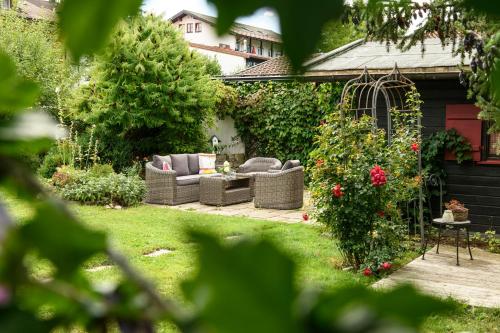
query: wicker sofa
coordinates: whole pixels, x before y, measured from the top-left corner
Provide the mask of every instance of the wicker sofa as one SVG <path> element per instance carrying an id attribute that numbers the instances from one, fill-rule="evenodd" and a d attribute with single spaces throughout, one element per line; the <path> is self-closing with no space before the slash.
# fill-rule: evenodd
<path id="1" fill-rule="evenodd" d="M 199 173 L 198 154 L 173 154 L 164 156 L 154 155 L 152 162 L 146 163 L 145 177 L 147 190 L 146 197 L 146 202 L 158 204 L 175 205 L 198 201 L 200 197 L 199 185 L 201 176 L 216 176 L 220 174 L 200 175 Z M 170 170 L 164 171 L 163 166 L 164 161 L 169 164 Z"/>
<path id="2" fill-rule="evenodd" d="M 300 162 L 295 160 L 286 162 L 281 170 L 268 172 L 260 172 L 255 174 L 255 187 L 254 206 L 258 208 L 285 209 L 297 209 L 303 207 L 304 177 L 304 167 L 300 166 Z"/>
<path id="3" fill-rule="evenodd" d="M 261 172 L 276 171 L 282 169 L 282 162 L 275 158 L 263 157 L 255 157 L 248 160 L 243 164 L 238 167 L 237 172 L 238 173 L 247 175 L 251 177 L 250 180 L 251 195 L 254 196 L 255 190 L 255 174 Z"/>

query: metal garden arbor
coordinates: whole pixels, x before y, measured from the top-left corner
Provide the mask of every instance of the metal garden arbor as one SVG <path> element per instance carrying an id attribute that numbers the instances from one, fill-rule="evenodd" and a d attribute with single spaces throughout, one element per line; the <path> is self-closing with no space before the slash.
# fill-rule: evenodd
<path id="1" fill-rule="evenodd" d="M 376 79 L 370 75 L 366 67 L 360 76 L 347 82 L 342 92 L 341 103 L 345 103 L 349 100 L 349 109 L 354 112 L 356 119 L 364 114 L 371 116 L 373 120 L 373 129 L 384 128 L 387 134 L 387 141 L 390 146 L 393 133 L 392 125 L 391 110 L 396 109 L 402 113 L 416 112 L 407 105 L 406 95 L 415 85 L 415 83 L 401 74 L 396 63 L 393 70 L 388 74 Z M 419 148 L 418 153 L 418 173 L 422 180 L 419 187 L 418 208 L 418 219 L 420 227 L 421 240 L 424 242 L 423 198 L 423 186 L 421 152 Z M 421 135 L 421 117 L 417 117 L 417 125 L 419 133 L 419 142 Z"/>

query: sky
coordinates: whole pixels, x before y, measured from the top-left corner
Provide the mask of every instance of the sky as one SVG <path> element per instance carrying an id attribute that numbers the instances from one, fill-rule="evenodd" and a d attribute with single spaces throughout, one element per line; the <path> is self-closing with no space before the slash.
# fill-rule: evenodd
<path id="1" fill-rule="evenodd" d="M 165 16 L 165 18 L 169 18 L 184 9 L 194 11 L 199 13 L 213 16 L 217 16 L 216 8 L 205 0 L 146 0 L 144 5 L 143 10 Z M 279 20 L 275 12 L 269 9 L 261 9 L 250 16 L 238 18 L 237 21 L 245 24 L 268 29 L 278 32 L 280 32 L 279 24 Z M 236 2 L 241 0 L 232 0 Z"/>

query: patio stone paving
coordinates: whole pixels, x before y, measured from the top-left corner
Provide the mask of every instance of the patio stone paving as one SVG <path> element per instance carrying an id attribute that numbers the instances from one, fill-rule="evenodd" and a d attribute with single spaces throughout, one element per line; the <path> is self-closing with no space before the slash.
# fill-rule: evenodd
<path id="1" fill-rule="evenodd" d="M 464 249 L 460 249 L 460 266 L 456 266 L 456 248 L 451 246 L 441 246 L 439 255 L 435 253 L 435 247 L 427 253 L 424 260 L 419 257 L 389 276 L 375 283 L 373 287 L 378 288 L 390 287 L 399 283 L 411 283 L 423 292 L 433 295 L 445 297 L 449 296 L 473 306 L 494 307 L 500 307 L 500 254 L 494 254 L 476 248 L 472 248 L 473 261 L 469 259 L 468 252 Z"/>
<path id="2" fill-rule="evenodd" d="M 260 219 L 290 223 L 303 223 L 302 215 L 305 209 L 291 210 L 287 210 L 265 209 L 255 208 L 252 202 L 243 203 L 220 207 L 204 205 L 197 202 L 193 203 L 183 204 L 175 206 L 168 206 L 169 208 L 189 211 L 193 211 L 210 214 L 229 216 L 239 216 Z"/>
<path id="3" fill-rule="evenodd" d="M 304 194 L 304 205 L 301 209 L 293 210 L 283 210 L 271 209 L 255 208 L 253 202 L 248 202 L 220 207 L 205 205 L 198 202 L 188 203 L 175 206 L 163 206 L 166 207 L 187 211 L 192 211 L 210 214 L 228 216 L 239 216 L 288 223 L 315 223 L 310 220 L 306 222 L 303 221 L 302 214 L 308 210 L 310 206 L 310 197 L 307 191 Z"/>

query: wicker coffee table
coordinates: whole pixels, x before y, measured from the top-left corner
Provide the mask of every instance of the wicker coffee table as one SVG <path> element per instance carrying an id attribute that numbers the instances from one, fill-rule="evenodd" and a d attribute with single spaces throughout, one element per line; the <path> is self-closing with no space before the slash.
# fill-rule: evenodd
<path id="1" fill-rule="evenodd" d="M 232 178 L 227 178 L 224 176 L 202 177 L 200 179 L 200 203 L 208 205 L 222 206 L 251 201 L 250 177 L 239 175 Z"/>

